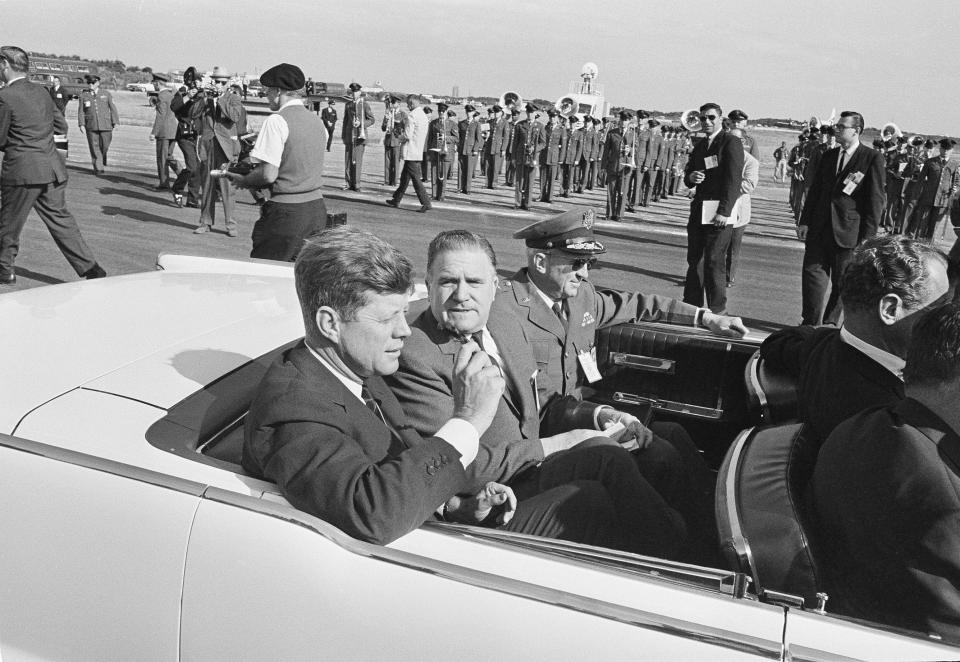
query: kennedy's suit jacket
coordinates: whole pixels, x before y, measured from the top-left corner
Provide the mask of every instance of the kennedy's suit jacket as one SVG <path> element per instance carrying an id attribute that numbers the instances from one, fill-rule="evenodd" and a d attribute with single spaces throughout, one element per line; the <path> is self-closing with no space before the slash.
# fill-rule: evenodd
<path id="1" fill-rule="evenodd" d="M 885 203 L 885 187 L 886 179 L 883 156 L 877 151 L 861 143 L 840 172 L 836 173 L 841 151 L 840 146 L 828 151 L 818 161 L 800 219 L 798 224 L 808 226 L 808 242 L 825 232 L 832 232 L 835 243 L 842 248 L 852 248 L 862 241 L 875 235 Z M 863 178 L 851 195 L 843 193 L 845 177 L 853 173 L 863 173 Z"/>
<path id="2" fill-rule="evenodd" d="M 802 326 L 781 330 L 769 336 L 760 347 L 761 356 L 770 366 L 785 372 L 797 380 L 800 418 L 806 424 L 810 441 L 821 444 L 839 423 L 866 408 L 896 403 L 904 398 L 903 382 L 888 370 L 842 340 L 838 328 Z"/>
<path id="3" fill-rule="evenodd" d="M 285 497 L 298 508 L 326 520 L 353 537 L 384 545 L 421 525 L 443 503 L 464 486 L 465 476 L 457 449 L 437 437 L 423 438 L 409 426 L 397 401 L 379 376 L 370 378 L 365 383 L 397 434 L 393 434 L 379 418 L 310 353 L 303 341 L 279 357 L 264 377 L 246 419 L 242 465 L 247 471 L 277 483 Z"/>
<path id="4" fill-rule="evenodd" d="M 544 452 L 539 437 L 579 428 L 594 429 L 593 415 L 597 405 L 581 403 L 572 398 L 549 397 L 540 412 L 534 388 L 536 366 L 531 351 L 510 313 L 497 296 L 491 308 L 487 326 L 501 356 L 501 364 L 507 384 L 492 423 L 480 439 L 480 450 L 476 459 L 467 469 L 470 480 L 465 491 L 474 493 L 488 481 L 508 483 L 525 469 L 543 460 Z M 432 434 L 453 415 L 452 375 L 455 356 L 463 345 L 448 332 L 440 328 L 430 309 L 426 309 L 411 325 L 412 334 L 405 342 L 398 371 L 387 379 L 414 428 L 423 435 Z"/>
<path id="5" fill-rule="evenodd" d="M 586 381 L 577 358 L 580 352 L 592 352 L 596 343 L 596 332 L 600 329 L 623 322 L 640 321 L 658 321 L 684 325 L 693 325 L 698 307 L 666 297 L 608 290 L 597 291 L 589 281 L 584 282 L 576 296 L 567 300 L 568 320 L 566 327 L 540 297 L 525 268 L 519 271 L 509 280 L 502 280 L 497 298 L 510 310 L 510 317 L 523 335 L 523 342 L 531 345 L 540 373 L 537 380 L 542 404 L 546 403 L 553 393 L 576 397 L 580 397 L 580 387 Z"/>
<path id="6" fill-rule="evenodd" d="M 702 205 L 697 203 L 706 200 L 719 200 L 717 213 L 723 216 L 730 216 L 734 206 L 741 193 L 741 186 L 744 157 L 743 145 L 739 138 L 722 130 L 708 147 L 708 138 L 701 139 L 694 146 L 685 168 L 684 181 L 688 187 L 695 187 L 696 191 L 688 224 L 700 226 Z M 692 182 L 689 177 L 693 171 L 703 171 L 706 179 L 698 185 Z M 706 159 L 711 156 L 718 157 L 717 167 L 706 169 Z"/>
<path id="7" fill-rule="evenodd" d="M 67 181 L 67 173 L 63 159 L 56 151 L 53 137 L 54 133 L 67 134 L 67 123 L 62 113 L 58 112 L 49 94 L 43 86 L 32 83 L 23 77 L 0 90 L 0 149 L 4 154 L 0 184 L 18 186 L 35 184 L 62 183 Z"/>
<path id="8" fill-rule="evenodd" d="M 960 640 L 960 435 L 920 402 L 908 398 L 895 405 L 868 410 L 838 425 L 823 446 L 814 471 L 813 486 L 814 507 L 829 568 L 828 589 L 835 612 L 926 632 L 935 632 L 956 642 Z"/>

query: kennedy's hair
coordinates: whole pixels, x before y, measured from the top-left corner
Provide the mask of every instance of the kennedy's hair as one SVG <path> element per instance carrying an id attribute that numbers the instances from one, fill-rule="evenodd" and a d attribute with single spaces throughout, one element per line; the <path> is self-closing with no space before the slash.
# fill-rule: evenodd
<path id="1" fill-rule="evenodd" d="M 412 267 L 407 258 L 391 245 L 372 234 L 345 225 L 322 232 L 307 240 L 297 258 L 294 270 L 296 286 L 308 339 L 315 333 L 317 311 L 322 305 L 334 309 L 344 320 L 353 320 L 358 309 L 365 305 L 369 294 L 396 294 L 408 292 L 412 285 Z"/>
<path id="2" fill-rule="evenodd" d="M 489 241 L 482 235 L 466 230 L 451 230 L 442 232 L 435 237 L 429 245 L 427 259 L 427 273 L 429 274 L 436 257 L 443 252 L 470 249 L 482 251 L 487 255 L 494 270 L 498 267 L 495 253 Z"/>
<path id="3" fill-rule="evenodd" d="M 26 73 L 29 69 L 29 55 L 22 49 L 15 46 L 2 46 L 0 49 L 0 59 L 7 61 L 11 68 L 19 73 Z"/>
<path id="4" fill-rule="evenodd" d="M 954 302 L 932 310 L 925 314 L 913 328 L 903 373 L 905 382 L 908 386 L 935 386 L 952 382 L 960 378 L 960 302 Z"/>
<path id="5" fill-rule="evenodd" d="M 939 261 L 946 266 L 947 260 L 945 253 L 922 242 L 896 235 L 887 235 L 866 240 L 855 249 L 851 260 L 842 277 L 841 296 L 844 308 L 850 311 L 860 311 L 875 310 L 882 297 L 888 294 L 897 294 L 908 308 L 915 308 L 925 297 L 932 261 Z"/>

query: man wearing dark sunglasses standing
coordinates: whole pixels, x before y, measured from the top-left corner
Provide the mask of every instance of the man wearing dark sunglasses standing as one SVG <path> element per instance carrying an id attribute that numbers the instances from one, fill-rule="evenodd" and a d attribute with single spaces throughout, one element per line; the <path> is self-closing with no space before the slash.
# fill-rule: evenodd
<path id="1" fill-rule="evenodd" d="M 699 108 L 702 129 L 708 135 L 694 145 L 685 170 L 684 182 L 687 186 L 696 189 L 691 206 L 687 229 L 688 242 L 687 253 L 688 267 L 684 289 L 683 301 L 698 307 L 706 304 L 710 311 L 721 315 L 725 313 L 727 304 L 725 256 L 732 237 L 744 163 L 743 145 L 738 138 L 723 130 L 721 109 L 717 104 L 707 103 Z"/>
<path id="2" fill-rule="evenodd" d="M 884 159 L 880 152 L 861 144 L 860 137 L 864 127 L 863 117 L 858 112 L 844 111 L 835 127 L 839 147 L 825 153 L 817 164 L 797 228 L 798 238 L 805 242 L 802 277 L 802 323 L 816 326 L 822 324 L 839 325 L 842 312 L 840 296 L 840 279 L 856 245 L 876 234 L 885 201 L 885 180 Z"/>

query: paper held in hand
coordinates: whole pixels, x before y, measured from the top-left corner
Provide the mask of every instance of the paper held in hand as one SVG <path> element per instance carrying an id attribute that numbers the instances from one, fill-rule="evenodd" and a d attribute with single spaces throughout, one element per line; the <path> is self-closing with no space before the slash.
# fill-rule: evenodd
<path id="1" fill-rule="evenodd" d="M 701 224 L 708 225 L 713 223 L 713 219 L 717 212 L 719 205 L 719 200 L 702 200 Z M 737 200 L 727 221 L 726 225 L 734 225 L 739 217 L 741 196 Z"/>
<path id="2" fill-rule="evenodd" d="M 625 427 L 621 422 L 617 422 L 612 425 L 601 432 L 600 434 L 609 438 L 617 438 L 624 431 Z M 628 451 L 632 451 L 639 448 L 639 444 L 635 436 L 630 436 L 622 440 L 619 440 L 621 447 Z"/>

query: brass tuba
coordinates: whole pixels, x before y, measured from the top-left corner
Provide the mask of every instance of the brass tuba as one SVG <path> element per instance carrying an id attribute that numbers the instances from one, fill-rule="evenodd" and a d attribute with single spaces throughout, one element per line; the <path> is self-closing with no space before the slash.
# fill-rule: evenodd
<path id="1" fill-rule="evenodd" d="M 699 117 L 699 113 L 698 109 L 687 109 L 681 115 L 679 123 L 691 133 L 696 133 L 702 130 L 702 125 Z"/>
<path id="2" fill-rule="evenodd" d="M 512 108 L 519 108 L 523 105 L 523 101 L 521 97 L 518 93 L 512 91 L 508 91 L 503 93 L 503 94 L 499 99 L 498 105 L 505 109 Z"/>
<path id="3" fill-rule="evenodd" d="M 555 104 L 555 109 L 563 116 L 569 118 L 577 112 L 577 103 L 572 97 L 568 96 L 560 97 Z"/>
<path id="4" fill-rule="evenodd" d="M 889 122 L 883 126 L 881 130 L 881 136 L 889 135 L 898 138 L 902 137 L 903 133 L 896 124 L 892 122 Z"/>

